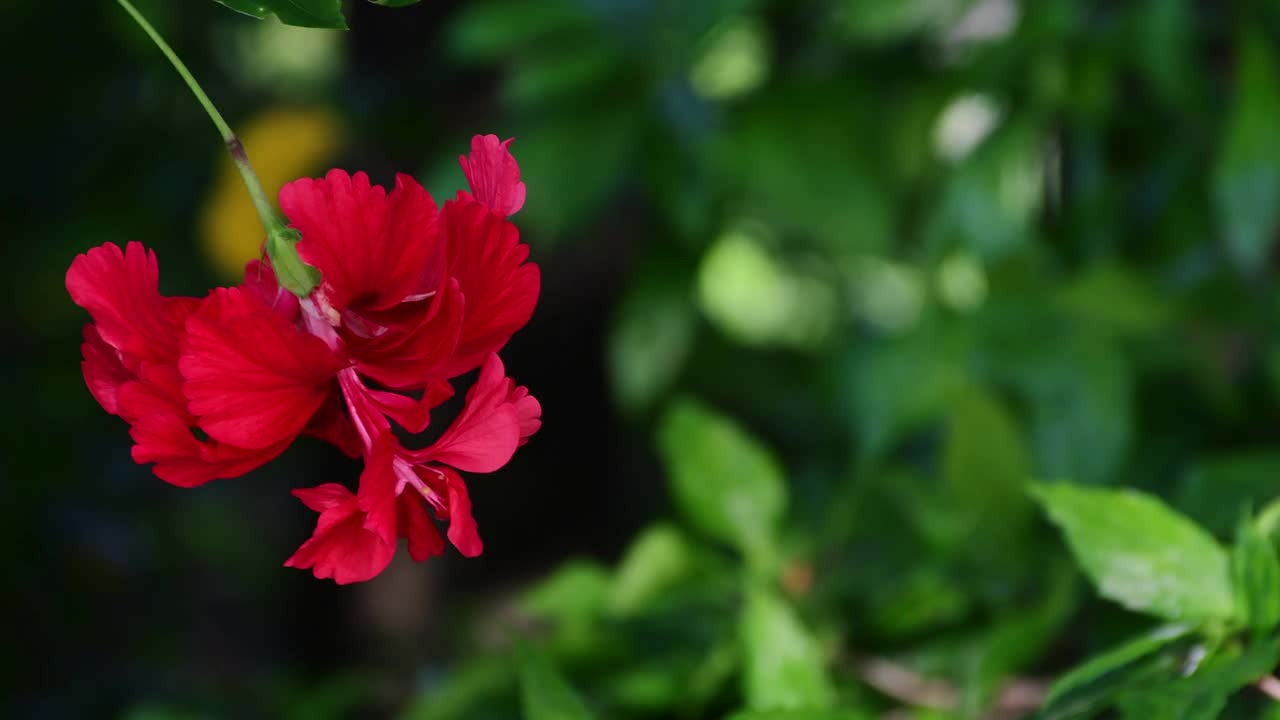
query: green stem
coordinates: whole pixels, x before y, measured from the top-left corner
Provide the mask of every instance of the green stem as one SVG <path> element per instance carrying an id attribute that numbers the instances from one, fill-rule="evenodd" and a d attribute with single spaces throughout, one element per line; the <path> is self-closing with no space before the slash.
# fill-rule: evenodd
<path id="1" fill-rule="evenodd" d="M 162 37 L 129 0 L 116 0 L 119 4 L 147 34 L 169 61 L 205 110 L 218 130 L 242 178 L 265 230 L 270 234 L 283 228 L 285 224 L 273 207 L 249 161 L 243 145 L 186 66 Z"/>

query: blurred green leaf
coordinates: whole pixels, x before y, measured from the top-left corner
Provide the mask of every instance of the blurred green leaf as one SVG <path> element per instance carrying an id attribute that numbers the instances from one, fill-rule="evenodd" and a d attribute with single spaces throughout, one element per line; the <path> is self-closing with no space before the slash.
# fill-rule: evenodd
<path id="1" fill-rule="evenodd" d="M 442 683 L 423 692 L 409 706 L 401 716 L 401 720 L 474 720 L 479 717 L 493 717 L 481 709 L 492 699 L 507 692 L 514 694 L 516 684 L 515 669 L 505 659 L 489 657 L 472 658 L 465 663 L 451 668 Z"/>
<path id="2" fill-rule="evenodd" d="M 1187 636 L 1191 628 L 1179 625 L 1168 625 L 1098 655 L 1059 678 L 1053 685 L 1036 717 L 1040 720 L 1067 720 L 1071 718 L 1092 717 L 1100 709 L 1110 704 L 1123 690 L 1136 685 L 1151 684 L 1159 679 L 1175 677 L 1180 667 L 1180 659 L 1173 654 L 1159 652 L 1175 641 Z"/>
<path id="3" fill-rule="evenodd" d="M 748 707 L 757 710 L 801 708 L 829 708 L 833 701 L 834 694 L 821 647 L 784 600 L 775 592 L 763 586 L 754 586 L 748 591 L 741 622 L 744 663 L 744 691 Z"/>
<path id="4" fill-rule="evenodd" d="M 521 215 L 523 226 L 535 228 L 553 242 L 570 229 L 591 218 L 591 213 L 603 211 L 602 205 L 623 179 L 628 160 L 635 145 L 642 115 L 634 97 L 610 99 L 604 107 L 577 107 L 523 128 L 517 134 L 521 142 L 518 151 L 522 180 L 532 189 Z"/>
<path id="5" fill-rule="evenodd" d="M 1032 434 L 1040 475 L 1067 478 L 1086 484 L 1103 484 L 1113 480 L 1131 445 L 1134 421 L 1133 375 L 1126 358 L 1109 345 L 1078 340 L 1064 346 L 1050 343 L 1036 353 L 1042 353 L 1019 369 L 1032 406 Z"/>
<path id="6" fill-rule="evenodd" d="M 528 47 L 539 40 L 562 33 L 586 35 L 590 29 L 581 11 L 573 2 L 557 0 L 534 2 L 527 0 L 488 0 L 488 1 L 466 3 L 449 29 L 449 46 L 453 56 L 470 61 L 488 61 Z"/>
<path id="7" fill-rule="evenodd" d="M 961 530 L 966 536 L 979 532 L 982 538 L 966 540 L 992 546 L 992 552 L 1008 548 L 1008 542 L 1021 527 L 1031 508 L 1026 496 L 1029 468 L 1025 450 L 1016 425 L 996 399 L 976 385 L 959 386 L 948 398 L 947 438 L 943 448 L 941 461 L 946 506 L 959 510 L 955 516 L 966 524 Z"/>
<path id="8" fill-rule="evenodd" d="M 873 253 L 885 247 L 891 237 L 892 219 L 889 210 L 889 189 L 875 182 L 869 145 L 861 146 L 855 127 L 859 121 L 850 108 L 848 86 L 787 86 L 770 92 L 751 95 L 748 106 L 735 115 L 735 125 L 715 148 L 715 164 L 725 187 L 740 190 L 754 217 L 788 230 L 800 230 L 839 254 Z"/>
<path id="9" fill-rule="evenodd" d="M 597 43 L 578 44 L 559 46 L 531 57 L 514 67 L 503 88 L 503 98 L 515 106 L 530 106 L 553 102 L 575 94 L 590 94 L 595 87 L 605 82 L 621 68 L 621 60 L 611 46 Z"/>
<path id="10" fill-rule="evenodd" d="M 1076 558 L 1101 595 L 1137 611 L 1172 619 L 1196 622 L 1222 621 L 1231 618 L 1234 612 L 1229 556 L 1208 533 L 1155 498 L 1132 490 L 1112 490 L 1062 484 L 1038 485 L 1033 492 L 1049 516 L 1063 531 Z"/>
<path id="11" fill-rule="evenodd" d="M 1275 546 L 1245 515 L 1239 525 L 1232 554 L 1232 568 L 1234 593 L 1239 617 L 1252 629 L 1262 632 L 1270 630 L 1280 623 L 1280 563 Z"/>
<path id="12" fill-rule="evenodd" d="M 968 248 L 985 258 L 998 258 L 1006 255 L 1028 240 L 1030 233 L 1030 222 L 1041 201 L 1043 188 L 1043 144 L 1037 129 L 1024 122 L 1010 125 L 998 131 L 986 142 L 965 158 L 949 179 L 929 232 L 935 246 L 949 248 L 957 244 Z"/>
<path id="13" fill-rule="evenodd" d="M 532 614 L 565 622 L 573 622 L 593 618 L 604 608 L 612 580 L 609 571 L 594 562 L 583 560 L 570 560 L 526 591 L 523 597 L 523 607 Z"/>
<path id="14" fill-rule="evenodd" d="M 1176 499 L 1175 506 L 1197 520 L 1200 524 L 1221 537 L 1229 537 L 1242 513 L 1253 507 L 1259 507 L 1280 495 L 1280 452 L 1260 450 L 1204 458 L 1190 469 Z"/>
<path id="15" fill-rule="evenodd" d="M 610 589 L 608 604 L 611 611 L 623 615 L 634 612 L 660 596 L 694 569 L 692 551 L 687 540 L 677 528 L 661 524 L 649 528 L 640 533 L 623 556 Z"/>
<path id="16" fill-rule="evenodd" d="M 724 720 L 871 720 L 875 715 L 857 711 L 815 708 L 801 708 L 788 710 L 748 711 L 741 711 L 728 716 Z"/>
<path id="17" fill-rule="evenodd" d="M 1102 329 L 1124 338 L 1148 336 L 1165 330 L 1174 316 L 1173 308 L 1167 297 L 1151 287 L 1144 276 L 1136 270 L 1113 263 L 1100 263 L 1074 279 L 1059 292 L 1056 299 L 1062 308 L 1075 319 L 1093 328 Z"/>
<path id="18" fill-rule="evenodd" d="M 734 421 L 691 399 L 674 401 L 663 417 L 658 430 L 658 445 L 668 470 L 674 500 L 687 519 L 700 530 L 717 539 L 735 546 L 759 566 L 768 567 L 775 557 L 778 527 L 785 509 L 787 491 L 782 468 L 771 452 Z"/>
<path id="19" fill-rule="evenodd" d="M 679 277 L 669 278 L 664 274 L 649 273 L 643 276 L 622 300 L 613 324 L 608 351 L 611 385 L 622 408 L 634 412 L 645 408 L 673 383 L 683 366 L 693 345 L 696 321 L 688 284 Z"/>
<path id="20" fill-rule="evenodd" d="M 342 10 L 342 0 L 214 0 L 234 10 L 260 19 L 274 13 L 284 24 L 305 27 L 333 29 L 348 29 Z"/>
<path id="21" fill-rule="evenodd" d="M 372 3 L 388 7 L 404 7 L 416 4 L 422 0 L 370 0 Z"/>
<path id="22" fill-rule="evenodd" d="M 1280 134 L 1275 131 L 1280 125 L 1280 72 L 1274 52 L 1275 45 L 1258 27 L 1242 34 L 1236 66 L 1234 100 L 1214 176 L 1214 193 L 1219 219 L 1231 256 L 1247 270 L 1258 270 L 1267 258 L 1275 238 L 1280 198 Z"/>
<path id="23" fill-rule="evenodd" d="M 529 647 L 523 645 L 519 651 L 522 706 L 524 720 L 589 720 L 593 717 L 583 700 L 548 660 Z"/>
<path id="24" fill-rule="evenodd" d="M 1245 650 L 1232 647 L 1213 653 L 1198 664 L 1193 673 L 1144 688 L 1134 688 L 1120 695 L 1120 704 L 1127 720 L 1213 720 L 1220 717 L 1232 693 L 1271 671 L 1280 659 L 1280 638 L 1266 638 L 1253 643 Z"/>

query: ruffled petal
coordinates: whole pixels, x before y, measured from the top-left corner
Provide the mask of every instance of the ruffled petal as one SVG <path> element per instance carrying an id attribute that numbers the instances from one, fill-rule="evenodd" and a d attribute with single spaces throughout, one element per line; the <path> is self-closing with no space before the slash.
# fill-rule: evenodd
<path id="1" fill-rule="evenodd" d="M 474 197 L 493 211 L 505 216 L 513 215 L 522 208 L 526 197 L 526 186 L 520 179 L 520 168 L 508 148 L 515 138 L 500 141 L 495 134 L 473 136 L 471 147 L 471 155 L 458 158 Z"/>
<path id="2" fill-rule="evenodd" d="M 355 366 L 362 374 L 388 387 L 407 390 L 423 388 L 433 376 L 442 375 L 445 367 L 453 357 L 464 319 L 464 299 L 457 283 L 451 281 L 447 287 L 421 316 L 415 326 L 390 330 L 370 339 L 363 339 L 347 334 L 343 335 Z"/>
<path id="3" fill-rule="evenodd" d="M 254 295 L 237 287 L 216 289 L 187 322 L 187 333 L 178 367 L 186 381 L 182 389 L 189 400 L 190 411 L 198 417 L 200 427 L 216 440 L 247 448 L 262 448 L 295 438 L 317 412 L 327 397 L 332 379 L 343 363 L 319 338 L 301 332 L 273 312 Z"/>
<path id="4" fill-rule="evenodd" d="M 369 580 L 379 574 L 390 563 L 395 551 L 395 538 L 371 531 L 366 526 L 366 513 L 359 509 L 355 496 L 340 486 L 319 486 L 325 491 L 304 496 L 294 491 L 308 506 L 324 503 L 313 535 L 285 562 L 284 566 L 302 569 L 310 568 L 317 579 L 331 578 L 340 585 Z"/>
<path id="5" fill-rule="evenodd" d="M 529 247 L 519 241 L 519 234 L 515 226 L 479 203 L 465 199 L 448 202 L 442 215 L 449 251 L 449 275 L 458 282 L 466 303 L 465 315 L 454 356 L 443 372 L 451 378 L 477 367 L 487 355 L 501 349 L 515 332 L 527 323 L 532 314 L 540 292 L 540 273 L 536 264 L 526 263 Z"/>
<path id="6" fill-rule="evenodd" d="M 322 179 L 301 179 L 285 185 L 279 193 L 281 208 L 302 237 L 297 249 L 302 259 L 318 268 L 322 275 L 322 289 L 330 305 L 339 311 L 350 307 L 383 311 L 422 291 L 426 276 L 441 277 L 442 249 L 437 239 L 436 206 L 429 194 L 410 176 L 397 174 L 395 187 L 389 195 L 381 186 L 371 185 L 365 173 L 348 174 L 335 168 Z"/>
<path id="7" fill-rule="evenodd" d="M 260 449 L 245 449 L 213 441 L 203 441 L 195 437 L 190 428 L 180 417 L 171 413 L 144 415 L 131 425 L 130 434 L 135 443 L 131 455 L 138 464 L 154 463 L 153 472 L 163 480 L 181 487 L 194 487 L 216 479 L 238 477 L 272 460 L 288 447 L 287 441 Z"/>
<path id="8" fill-rule="evenodd" d="M 147 250 L 139 242 L 129 242 L 124 251 L 113 243 L 105 244 L 75 257 L 66 275 L 66 287 L 74 302 L 88 311 L 93 318 L 100 338 L 121 353 L 124 364 L 132 368 L 141 360 L 172 361 L 177 357 L 182 311 L 190 307 L 183 302 L 175 306 L 158 292 L 158 264 L 154 253 Z"/>
<path id="9" fill-rule="evenodd" d="M 510 380 L 505 377 L 503 365 L 497 355 L 490 355 L 483 365 L 479 378 L 468 392 L 462 412 L 434 444 L 424 450 L 410 454 L 419 462 L 435 462 L 449 465 L 465 471 L 484 473 L 495 471 L 504 465 L 514 453 L 520 439 L 520 418 L 516 406 L 510 402 Z"/>

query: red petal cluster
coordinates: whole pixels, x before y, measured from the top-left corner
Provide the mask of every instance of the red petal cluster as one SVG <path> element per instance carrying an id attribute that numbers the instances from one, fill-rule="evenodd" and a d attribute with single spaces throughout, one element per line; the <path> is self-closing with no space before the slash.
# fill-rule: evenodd
<path id="1" fill-rule="evenodd" d="M 541 277 L 508 217 L 522 207 L 526 191 L 508 144 L 491 135 L 474 138 L 471 155 L 459 158 L 470 186 L 440 208 L 413 178 L 400 174 L 389 193 L 362 174 L 331 170 L 324 178 L 295 180 L 280 191 L 280 206 L 301 236 L 299 255 L 322 273 L 322 284 L 301 300 L 278 286 L 269 265 L 250 262 L 242 285 L 216 289 L 203 299 L 160 295 L 156 255 L 138 243 L 105 244 L 75 258 L 66 276 L 69 295 L 94 318 L 84 329 L 82 369 L 89 390 L 104 409 L 130 423 L 135 462 L 153 463 L 156 475 L 182 488 L 238 476 L 275 458 L 301 434 L 319 438 L 366 462 L 356 493 L 334 483 L 293 491 L 303 504 L 320 514 L 314 534 L 284 563 L 343 584 L 371 579 L 387 566 L 401 537 L 418 562 L 444 551 L 444 540 L 431 518 L 448 523 L 447 538 L 466 557 L 482 551 L 466 485 L 458 471 L 483 474 L 499 469 L 540 425 L 540 403 L 507 376 L 497 353 L 531 317 L 539 293 Z M 478 368 L 479 374 L 454 421 L 425 449 L 407 449 L 399 438 L 425 431 L 434 409 L 455 394 L 451 380 Z"/>

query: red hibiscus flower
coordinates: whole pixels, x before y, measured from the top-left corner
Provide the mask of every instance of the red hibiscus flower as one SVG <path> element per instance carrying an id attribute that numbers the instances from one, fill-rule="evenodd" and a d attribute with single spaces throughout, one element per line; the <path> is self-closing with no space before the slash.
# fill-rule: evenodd
<path id="1" fill-rule="evenodd" d="M 366 461 L 356 494 L 335 483 L 294 491 L 303 504 L 320 514 L 314 534 L 286 563 L 340 583 L 368 580 L 388 565 L 400 538 L 406 538 L 411 556 L 420 561 L 443 551 L 444 543 L 430 516 L 448 524 L 447 538 L 464 556 L 482 551 L 465 483 L 457 471 L 484 473 L 498 470 L 540 425 L 541 405 L 507 376 L 497 353 L 532 314 L 541 280 L 508 216 L 521 208 L 526 192 L 507 141 L 477 136 L 470 156 L 460 159 L 472 192 L 461 192 L 441 210 L 414 179 L 401 174 L 389 193 L 363 175 L 333 170 L 322 179 L 293 181 L 280 191 L 281 208 L 301 237 L 297 255 L 320 272 L 321 283 L 301 299 L 279 287 L 268 264 L 251 263 L 241 286 L 216 289 L 202 300 L 160 296 L 155 255 L 138 244 L 100 246 L 75 259 L 66 278 L 70 294 L 95 320 L 85 330 L 83 371 L 89 390 L 105 409 L 130 423 L 136 462 L 153 464 L 157 476 L 184 488 L 242 474 L 276 457 L 302 433 L 320 438 Z M 429 448 L 406 450 L 398 435 L 425 431 L 432 410 L 455 393 L 450 380 L 479 367 L 460 414 Z"/>

